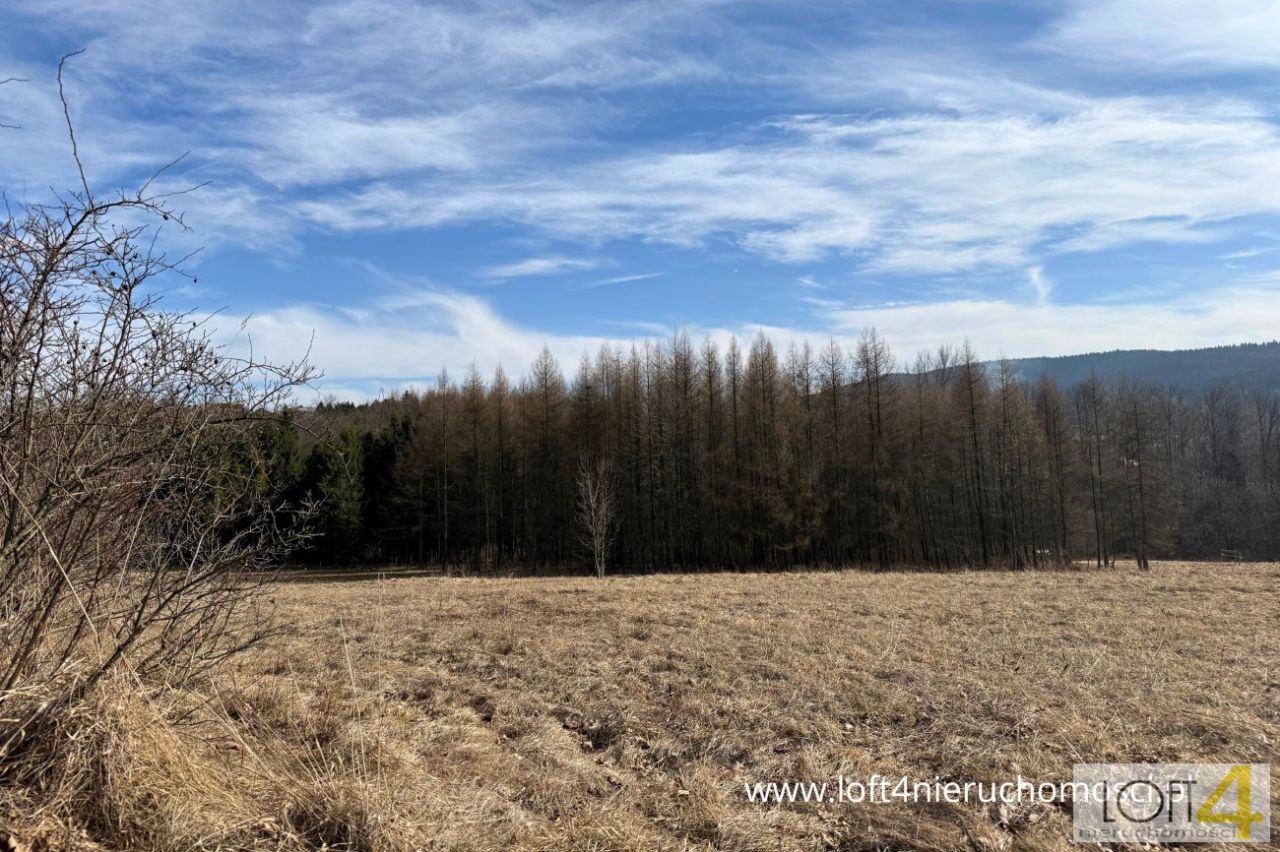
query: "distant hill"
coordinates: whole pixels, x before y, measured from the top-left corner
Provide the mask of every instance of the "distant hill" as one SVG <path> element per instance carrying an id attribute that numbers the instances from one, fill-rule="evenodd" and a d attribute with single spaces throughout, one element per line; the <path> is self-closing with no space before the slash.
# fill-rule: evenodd
<path id="1" fill-rule="evenodd" d="M 1086 379 L 1094 370 L 1102 379 L 1115 380 L 1125 378 L 1133 381 L 1174 387 L 1194 395 L 1219 382 L 1228 382 L 1242 389 L 1262 388 L 1280 390 L 1280 342 L 1250 343 L 1200 349 L 1172 351 L 1150 350 L 1120 350 L 1069 356 L 1008 359 L 1021 380 L 1033 383 L 1043 374 L 1050 375 L 1064 390 Z"/>

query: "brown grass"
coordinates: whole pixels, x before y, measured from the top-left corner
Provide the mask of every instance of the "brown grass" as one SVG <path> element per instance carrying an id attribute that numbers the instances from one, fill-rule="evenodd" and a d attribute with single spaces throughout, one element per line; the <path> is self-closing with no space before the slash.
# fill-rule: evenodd
<path id="1" fill-rule="evenodd" d="M 90 833 L 133 848 L 672 850 L 1070 849 L 1070 814 L 1057 808 L 962 805 L 755 805 L 742 795 L 743 782 L 881 775 L 950 780 L 1069 779 L 1073 761 L 1280 761 L 1280 566 L 1167 564 L 1145 574 L 1131 570 L 1041 573 L 716 575 L 597 579 L 424 579 L 281 585 L 275 591 L 288 631 L 223 674 L 199 741 L 178 744 L 163 726 L 121 729 L 99 724 L 101 737 L 131 757 L 108 774 L 119 832 L 104 831 L 101 814 Z M 194 770 L 168 763 L 179 753 L 196 761 Z"/>

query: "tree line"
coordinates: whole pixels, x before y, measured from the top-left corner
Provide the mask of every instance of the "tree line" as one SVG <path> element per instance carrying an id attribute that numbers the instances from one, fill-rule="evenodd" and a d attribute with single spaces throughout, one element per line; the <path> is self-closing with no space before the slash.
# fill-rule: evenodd
<path id="1" fill-rule="evenodd" d="M 748 343 L 692 342 L 686 334 L 584 357 L 570 381 L 545 349 L 522 379 L 514 383 L 500 367 L 487 381 L 473 368 L 457 383 L 442 373 L 435 387 L 365 404 L 329 403 L 291 413 L 291 421 L 252 433 L 242 467 L 283 488 L 295 502 L 316 499 L 314 537 L 294 558 L 316 564 L 382 563 L 447 565 L 481 574 L 587 565 L 580 525 L 582 470 L 607 481 L 611 504 L 607 564 L 628 571 L 823 566 L 1033 567 L 1086 559 L 1103 566 L 1121 558 L 1280 558 L 1280 393 L 1220 384 L 1192 397 L 1173 388 L 1091 378 L 1065 390 L 1046 378 L 1022 382 L 1008 364 L 986 365 L 968 345 L 921 354 L 908 366 L 898 365 L 884 340 L 871 330 L 851 347 L 791 345 L 783 353 L 763 334 Z"/>

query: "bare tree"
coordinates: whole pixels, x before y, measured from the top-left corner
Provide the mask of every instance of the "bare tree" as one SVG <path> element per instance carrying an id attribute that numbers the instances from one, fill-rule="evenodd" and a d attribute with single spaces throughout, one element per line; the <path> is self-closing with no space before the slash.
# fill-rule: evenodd
<path id="1" fill-rule="evenodd" d="M 264 621 L 241 618 L 257 610 L 261 571 L 295 543 L 301 527 L 284 521 L 285 508 L 257 471 L 233 470 L 221 450 L 278 410 L 293 387 L 311 376 L 304 362 L 275 367 L 251 355 L 237 356 L 216 344 L 200 316 L 164 311 L 153 293 L 157 276 L 184 274 L 155 247 L 159 223 L 182 224 L 168 204 L 175 194 L 154 190 L 163 169 L 134 192 L 95 196 L 75 148 L 68 111 L 68 129 L 81 186 L 47 204 L 8 208 L 0 224 L 0 696 L 7 710 L 0 721 L 0 766 L 21 767 L 23 748 L 56 709 L 78 700 L 115 669 L 178 683 L 259 637 Z"/>
<path id="2" fill-rule="evenodd" d="M 602 579 L 605 575 L 607 558 L 615 535 L 615 492 L 611 473 L 603 461 L 591 463 L 584 459 L 580 464 L 577 476 L 577 515 L 580 543 L 591 554 L 596 575 Z"/>

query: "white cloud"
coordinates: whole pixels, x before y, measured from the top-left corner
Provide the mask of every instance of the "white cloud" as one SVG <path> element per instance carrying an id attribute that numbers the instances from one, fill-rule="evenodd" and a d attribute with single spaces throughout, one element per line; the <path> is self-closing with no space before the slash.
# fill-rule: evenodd
<path id="1" fill-rule="evenodd" d="M 553 256 L 551 257 L 534 257 L 511 263 L 489 267 L 482 272 L 482 276 L 493 279 L 506 279 L 550 274 L 569 271 L 594 269 L 600 265 L 599 261 L 588 259 L 570 258 Z"/>
<path id="2" fill-rule="evenodd" d="M 222 340 L 237 349 L 253 345 L 255 353 L 272 361 L 285 362 L 300 358 L 310 350 L 310 362 L 326 374 L 319 386 L 321 390 L 377 384 L 392 386 L 434 376 L 444 367 L 456 375 L 473 362 L 487 376 L 501 363 L 513 375 L 521 374 L 545 344 L 564 366 L 574 364 L 584 352 L 592 352 L 610 339 L 602 336 L 545 334 L 523 328 L 500 315 L 481 299 L 452 291 L 417 289 L 353 308 L 306 304 L 265 311 L 249 317 L 241 332 L 239 325 L 216 318 L 212 324 L 223 329 Z"/>
<path id="3" fill-rule="evenodd" d="M 1043 264 L 1028 268 L 1027 273 L 1028 283 L 1038 304 L 1045 305 L 1049 303 L 1052 292 L 1052 282 L 1045 276 Z"/>
<path id="4" fill-rule="evenodd" d="M 1068 14 L 1048 31 L 1045 45 L 1070 52 L 1083 61 L 1112 60 L 1148 67 L 1185 66 L 1195 68 L 1280 68 L 1280 4 L 1268 0 L 1077 0 Z"/>
<path id="5" fill-rule="evenodd" d="M 483 106 L 438 114 L 378 116 L 363 114 L 354 106 L 340 106 L 323 97 L 288 98 L 274 97 L 254 100 L 252 107 L 262 138 L 250 141 L 243 150 L 228 152 L 262 179 L 283 187 L 310 187 L 347 180 L 384 176 L 422 170 L 467 171 L 482 165 L 481 153 L 499 148 L 488 140 L 508 127 L 514 106 L 500 111 Z M 520 111 L 530 126 L 545 123 L 533 110 Z"/>
<path id="6" fill-rule="evenodd" d="M 873 270 L 936 272 L 1027 264 L 1039 254 L 1091 250 L 1138 240 L 1201 241 L 1218 237 L 1212 230 L 1237 217 L 1280 211 L 1280 132 L 1263 114 L 1241 102 L 1166 99 L 1096 99 L 1087 108 L 1056 118 L 1021 115 L 917 115 L 889 118 L 806 116 L 770 125 L 774 135 L 731 146 L 674 153 L 634 154 L 545 176 L 512 178 L 499 187 L 486 180 L 425 180 L 412 185 L 377 183 L 354 192 L 298 205 L 304 216 L 341 230 L 489 219 L 512 220 L 564 238 L 592 241 L 630 237 L 693 247 L 716 235 L 736 236 L 743 247 L 781 261 L 809 261 L 834 253 L 857 252 Z"/>
<path id="7" fill-rule="evenodd" d="M 950 301 L 903 306 L 861 308 L 834 312 L 830 315 L 836 327 L 850 334 L 873 325 L 901 357 L 936 348 L 940 343 L 957 343 L 957 336 L 967 337 L 983 358 L 1051 356 L 1134 348 L 1181 349 L 1275 339 L 1280 328 L 1280 288 L 1256 282 L 1157 304 L 1127 303 L 1057 305 L 1046 303 L 1029 304 L 995 299 Z"/>
<path id="8" fill-rule="evenodd" d="M 591 282 L 585 285 L 587 287 L 595 287 L 612 285 L 647 280 L 659 277 L 666 276 L 665 272 L 651 272 L 647 273 L 642 273 L 619 275 Z"/>
<path id="9" fill-rule="evenodd" d="M 877 103 L 897 109 L 958 113 L 1028 113 L 1060 115 L 1090 107 L 1089 97 L 1068 87 L 1057 88 L 1035 81 L 1035 75 L 1025 68 L 1010 69 L 992 63 L 991 45 L 984 45 L 986 51 L 977 51 L 957 40 L 942 43 L 938 38 L 916 46 L 905 36 L 902 43 L 816 53 L 809 51 L 795 60 L 795 70 L 783 77 L 816 103 L 837 106 L 859 101 Z"/>

